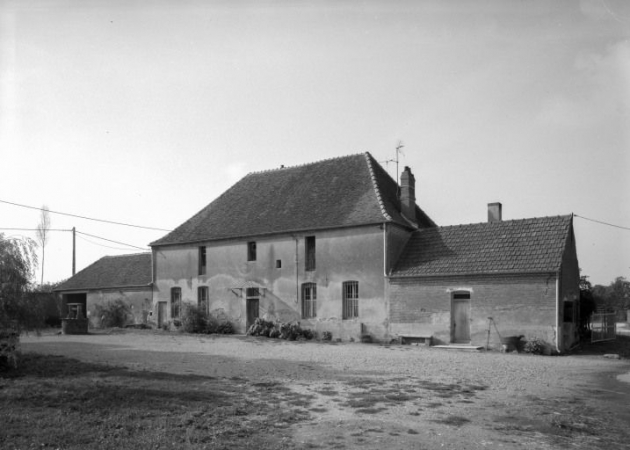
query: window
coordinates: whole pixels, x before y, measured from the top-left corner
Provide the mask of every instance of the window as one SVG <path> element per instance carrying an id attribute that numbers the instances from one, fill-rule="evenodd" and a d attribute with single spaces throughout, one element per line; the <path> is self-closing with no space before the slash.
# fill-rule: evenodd
<path id="1" fill-rule="evenodd" d="M 206 248 L 205 246 L 203 247 L 199 247 L 199 259 L 199 266 L 198 275 L 205 275 L 206 273 Z"/>
<path id="2" fill-rule="evenodd" d="M 277 261 L 276 259 L 276 266 L 275 264 L 276 269 L 278 269 L 282 268 L 282 262 L 279 258 Z"/>
<path id="3" fill-rule="evenodd" d="M 206 286 L 201 286 L 199 287 L 198 288 L 198 308 L 201 312 L 208 313 L 208 287 Z"/>
<path id="4" fill-rule="evenodd" d="M 453 295 L 453 299 L 457 300 L 459 299 L 461 300 L 466 299 L 470 299 L 470 293 L 468 292 L 461 292 L 459 293 L 454 293 Z"/>
<path id="5" fill-rule="evenodd" d="M 256 242 L 252 241 L 247 243 L 247 260 L 250 261 L 256 261 L 257 257 L 256 250 Z"/>
<path id="6" fill-rule="evenodd" d="M 305 239 L 305 271 L 314 271 L 316 266 L 315 251 L 315 236 L 307 236 Z"/>
<path id="7" fill-rule="evenodd" d="M 180 318 L 181 302 L 181 288 L 177 287 L 173 287 L 175 288 L 171 288 L 171 318 Z"/>
<path id="8" fill-rule="evenodd" d="M 307 319 L 316 317 L 316 283 L 303 283 L 302 286 L 302 318 Z"/>
<path id="9" fill-rule="evenodd" d="M 359 298 L 359 294 L 358 281 L 348 281 L 343 283 L 342 290 L 343 300 L 342 305 L 343 311 L 342 318 L 346 319 L 359 318 L 359 306 L 358 302 Z"/>

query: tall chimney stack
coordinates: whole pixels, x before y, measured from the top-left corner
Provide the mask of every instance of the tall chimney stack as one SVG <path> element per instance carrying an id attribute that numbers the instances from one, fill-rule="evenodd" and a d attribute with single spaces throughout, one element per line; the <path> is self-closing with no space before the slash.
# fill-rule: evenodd
<path id="1" fill-rule="evenodd" d="M 401 193 L 400 197 L 401 209 L 402 214 L 408 219 L 415 223 L 417 223 L 416 215 L 415 178 L 408 166 L 405 166 L 404 170 L 401 175 Z"/>
<path id="2" fill-rule="evenodd" d="M 502 205 L 499 201 L 494 203 L 489 203 L 488 206 L 488 222 L 498 222 L 502 221 Z"/>

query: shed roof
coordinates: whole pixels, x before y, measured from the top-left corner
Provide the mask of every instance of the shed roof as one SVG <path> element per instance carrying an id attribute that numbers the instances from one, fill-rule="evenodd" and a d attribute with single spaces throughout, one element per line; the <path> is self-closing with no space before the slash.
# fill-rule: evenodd
<path id="1" fill-rule="evenodd" d="M 365 153 L 330 159 L 298 166 L 253 173 L 247 175 L 202 210 L 167 235 L 153 242 L 151 246 L 198 242 L 296 231 L 346 227 L 387 222 L 392 222 L 411 228 L 410 224 L 400 213 L 396 183 L 369 153 Z M 417 219 L 420 226 L 431 226 L 435 225 L 424 212 L 417 208 Z"/>
<path id="2" fill-rule="evenodd" d="M 117 256 L 105 256 L 79 272 L 56 288 L 55 291 L 87 290 L 98 289 L 140 287 L 149 286 L 152 281 L 152 257 L 151 253 L 134 254 Z"/>
<path id="3" fill-rule="evenodd" d="M 411 277 L 511 273 L 554 272 L 559 270 L 567 240 L 572 228 L 572 215 L 538 218 L 430 228 L 414 231 L 392 274 L 393 277 Z"/>

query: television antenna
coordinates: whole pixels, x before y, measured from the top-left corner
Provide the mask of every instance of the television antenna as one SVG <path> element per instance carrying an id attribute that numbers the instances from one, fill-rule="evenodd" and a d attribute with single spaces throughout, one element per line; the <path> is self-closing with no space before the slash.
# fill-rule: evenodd
<path id="1" fill-rule="evenodd" d="M 403 141 L 399 140 L 397 145 L 395 149 L 395 159 L 393 159 L 382 161 L 387 165 L 391 162 L 396 162 L 396 177 L 397 193 L 397 197 L 400 197 L 400 191 L 399 170 L 399 166 L 400 154 L 404 155 L 402 150 L 404 147 Z"/>

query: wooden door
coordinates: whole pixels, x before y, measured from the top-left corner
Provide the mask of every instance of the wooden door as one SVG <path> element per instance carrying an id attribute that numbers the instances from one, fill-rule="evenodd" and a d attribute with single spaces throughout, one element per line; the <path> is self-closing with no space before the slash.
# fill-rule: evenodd
<path id="1" fill-rule="evenodd" d="M 249 298 L 246 300 L 247 318 L 246 329 L 250 329 L 249 328 L 259 316 L 259 298 Z"/>
<path id="2" fill-rule="evenodd" d="M 159 303 L 158 301 L 157 321 L 158 327 L 161 328 L 165 323 L 167 308 L 167 302 L 160 301 Z"/>
<path id="3" fill-rule="evenodd" d="M 452 299 L 451 324 L 451 338 L 452 343 L 470 343 L 470 293 L 463 293 L 461 294 L 454 294 Z"/>

